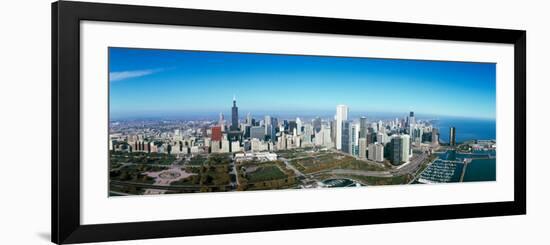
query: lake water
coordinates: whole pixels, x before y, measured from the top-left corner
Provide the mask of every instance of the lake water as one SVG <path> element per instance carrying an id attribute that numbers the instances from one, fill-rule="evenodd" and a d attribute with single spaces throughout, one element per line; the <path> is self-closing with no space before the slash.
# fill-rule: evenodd
<path id="1" fill-rule="evenodd" d="M 450 127 L 456 127 L 456 139 L 457 143 L 462 142 L 469 140 L 489 140 L 496 139 L 496 121 L 494 120 L 475 119 L 461 118 L 442 118 L 434 122 L 434 126 L 438 128 L 440 133 L 440 141 L 444 143 L 449 143 L 449 133 Z"/>
<path id="2" fill-rule="evenodd" d="M 438 159 L 446 160 L 457 161 L 457 166 L 461 166 L 455 170 L 455 178 L 452 182 L 458 181 L 458 176 L 460 176 L 462 169 L 465 165 L 461 163 L 465 158 L 470 158 L 474 159 L 466 166 L 466 171 L 462 182 L 489 181 L 496 181 L 496 158 L 494 158 L 496 151 L 480 151 L 469 154 L 457 153 L 453 150 L 449 150 L 440 154 L 439 155 Z"/>
<path id="3" fill-rule="evenodd" d="M 471 161 L 467 166 L 463 181 L 465 182 L 478 181 L 496 181 L 496 159 L 476 159 Z"/>

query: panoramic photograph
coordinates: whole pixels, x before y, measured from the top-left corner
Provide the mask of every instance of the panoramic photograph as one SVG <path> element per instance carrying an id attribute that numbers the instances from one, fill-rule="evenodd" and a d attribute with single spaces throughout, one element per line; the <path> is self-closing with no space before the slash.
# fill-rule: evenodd
<path id="1" fill-rule="evenodd" d="M 153 49 L 109 47 L 109 128 L 108 145 L 109 159 L 109 197 L 117 196 L 294 189 L 341 188 L 376 188 L 389 185 L 416 185 L 496 181 L 496 63 L 489 63 L 300 55 Z"/>

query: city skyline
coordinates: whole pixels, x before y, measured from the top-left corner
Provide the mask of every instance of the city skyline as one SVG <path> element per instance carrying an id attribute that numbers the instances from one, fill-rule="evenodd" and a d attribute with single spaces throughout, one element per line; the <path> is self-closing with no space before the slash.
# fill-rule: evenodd
<path id="1" fill-rule="evenodd" d="M 454 62 L 446 62 L 306 56 L 185 51 L 110 48 L 110 110 L 112 119 L 127 119 L 145 117 L 183 117 L 193 115 L 206 115 L 215 116 L 221 112 L 229 116 L 227 102 L 236 94 L 242 115 L 249 112 L 261 116 L 265 114 L 291 114 L 306 111 L 309 116 L 328 116 L 336 104 L 345 104 L 352 108 L 349 116 L 358 116 L 361 112 L 397 114 L 412 110 L 420 114 L 495 119 L 495 64 Z M 457 96 L 463 99 L 452 99 Z"/>
<path id="2" fill-rule="evenodd" d="M 226 192 L 283 189 L 306 189 L 392 185 L 430 184 L 496 180 L 495 64 L 286 55 L 110 48 L 109 114 L 109 196 L 146 195 L 206 192 Z"/>

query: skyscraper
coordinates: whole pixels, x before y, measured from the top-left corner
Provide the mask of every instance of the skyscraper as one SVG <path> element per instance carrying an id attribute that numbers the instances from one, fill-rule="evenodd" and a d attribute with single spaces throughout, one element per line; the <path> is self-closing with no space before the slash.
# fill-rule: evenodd
<path id="1" fill-rule="evenodd" d="M 312 125 L 310 124 L 306 124 L 304 127 L 304 132 L 303 136 L 304 136 L 302 145 L 303 144 L 306 145 L 309 145 L 312 141 L 312 137 L 314 130 Z"/>
<path id="2" fill-rule="evenodd" d="M 351 123 L 347 120 L 342 122 L 342 127 L 340 143 L 341 143 L 341 151 L 347 153 L 352 154 L 351 130 Z"/>
<path id="3" fill-rule="evenodd" d="M 409 161 L 409 157 L 411 153 L 412 148 L 410 142 L 411 144 L 411 140 L 410 136 L 405 134 L 401 136 L 402 140 L 402 148 L 401 161 L 403 162 L 407 162 Z"/>
<path id="4" fill-rule="evenodd" d="M 408 122 L 409 122 L 409 126 L 413 125 L 413 127 L 416 123 L 414 113 L 412 110 L 409 115 Z"/>
<path id="5" fill-rule="evenodd" d="M 366 152 L 367 154 L 367 145 L 366 138 L 359 138 L 359 158 L 365 159 L 367 157 Z"/>
<path id="6" fill-rule="evenodd" d="M 450 146 L 455 146 L 456 142 L 456 128 L 454 127 L 450 127 L 449 136 L 449 142 Z"/>
<path id="7" fill-rule="evenodd" d="M 365 117 L 361 117 L 360 120 L 359 138 L 366 138 L 366 136 L 368 132 L 367 118 Z"/>
<path id="8" fill-rule="evenodd" d="M 433 128 L 432 131 L 432 138 L 431 140 L 433 144 L 438 144 L 439 142 L 439 129 L 437 128 Z"/>
<path id="9" fill-rule="evenodd" d="M 267 115 L 265 115 L 264 120 L 265 131 L 265 135 L 271 135 L 270 129 L 271 130 L 272 121 L 271 116 Z"/>
<path id="10" fill-rule="evenodd" d="M 247 115 L 246 120 L 246 124 L 251 125 L 252 125 L 252 117 L 250 112 L 248 112 Z"/>
<path id="11" fill-rule="evenodd" d="M 368 129 L 367 132 L 366 136 L 367 142 L 368 145 L 376 142 L 377 140 L 377 132 L 376 134 L 372 128 L 370 129 Z"/>
<path id="12" fill-rule="evenodd" d="M 251 139 L 255 138 L 259 140 L 264 140 L 265 136 L 265 131 L 264 126 L 254 126 L 250 128 L 250 137 Z"/>
<path id="13" fill-rule="evenodd" d="M 336 123 L 336 149 L 340 150 L 342 149 L 343 127 L 343 122 L 347 120 L 348 120 L 348 118 L 349 108 L 345 105 L 337 105 L 336 110 L 336 117 L 335 115 Z M 348 151 L 345 152 L 349 152 L 349 148 L 348 147 Z"/>
<path id="14" fill-rule="evenodd" d="M 331 132 L 330 127 L 326 126 L 322 126 L 322 128 L 320 132 L 322 132 L 323 141 L 323 145 L 326 147 L 330 147 L 328 148 L 334 147 L 334 144 L 332 140 Z"/>
<path id="15" fill-rule="evenodd" d="M 331 120 L 330 123 L 330 133 L 331 141 L 335 143 L 333 144 L 336 144 L 336 120 Z"/>
<path id="16" fill-rule="evenodd" d="M 380 132 L 376 134 L 376 142 L 381 144 L 385 144 L 387 140 L 387 135 L 385 133 L 381 132 Z"/>
<path id="17" fill-rule="evenodd" d="M 297 132 L 297 125 L 296 121 L 289 121 L 288 124 L 288 133 L 294 135 L 295 129 Z"/>
<path id="18" fill-rule="evenodd" d="M 301 135 L 302 131 L 302 128 L 303 124 L 300 118 L 296 118 L 297 130 L 297 134 L 300 135 Z"/>
<path id="19" fill-rule="evenodd" d="M 389 143 L 391 148 L 390 153 L 390 160 L 393 166 L 394 165 L 399 165 L 401 164 L 402 154 L 403 153 L 402 148 L 403 139 L 399 136 L 396 136 L 391 139 L 390 143 Z"/>
<path id="20" fill-rule="evenodd" d="M 219 126 L 213 126 L 211 129 L 211 137 L 212 141 L 221 141 L 222 137 L 221 127 Z"/>
<path id="21" fill-rule="evenodd" d="M 238 141 L 232 141 L 231 144 L 231 152 L 237 152 L 241 151 L 240 142 Z"/>
<path id="22" fill-rule="evenodd" d="M 218 123 L 221 128 L 222 132 L 225 131 L 225 121 L 223 113 L 220 112 L 219 116 L 219 120 Z"/>
<path id="23" fill-rule="evenodd" d="M 234 95 L 233 99 L 232 114 L 232 122 L 230 130 L 235 131 L 239 129 L 238 120 L 238 107 L 236 105 L 236 98 Z"/>
<path id="24" fill-rule="evenodd" d="M 322 122 L 320 117 L 316 117 L 313 121 L 313 127 L 315 132 L 319 132 L 321 129 Z"/>
<path id="25" fill-rule="evenodd" d="M 376 143 L 368 145 L 368 159 L 372 161 L 383 162 L 383 159 L 384 149 L 383 145 L 377 142 Z"/>
<path id="26" fill-rule="evenodd" d="M 231 124 L 229 128 L 229 131 L 227 135 L 229 140 L 232 141 L 239 141 L 239 143 L 242 139 L 243 134 L 240 129 L 239 126 L 238 108 L 236 104 L 236 99 L 237 98 L 233 97 L 232 116 Z"/>
<path id="27" fill-rule="evenodd" d="M 375 157 L 374 161 L 381 162 L 385 161 L 384 160 L 384 145 L 380 143 L 375 143 Z"/>
<path id="28" fill-rule="evenodd" d="M 357 123 L 352 123 L 351 128 L 351 147 L 352 147 L 351 151 L 352 155 L 357 156 L 359 151 L 359 140 L 358 142 L 359 136 L 359 124 Z"/>

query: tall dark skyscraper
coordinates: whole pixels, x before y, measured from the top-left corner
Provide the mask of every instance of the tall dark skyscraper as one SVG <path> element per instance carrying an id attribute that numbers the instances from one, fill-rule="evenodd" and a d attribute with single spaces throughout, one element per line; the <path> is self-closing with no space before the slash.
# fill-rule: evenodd
<path id="1" fill-rule="evenodd" d="M 401 163 L 402 155 L 403 139 L 400 137 L 393 137 L 390 143 L 390 160 L 393 165 L 400 165 Z"/>
<path id="2" fill-rule="evenodd" d="M 232 121 L 230 130 L 235 131 L 239 129 L 238 120 L 238 107 L 236 105 L 236 99 L 237 98 L 233 97 L 232 118 Z"/>
<path id="3" fill-rule="evenodd" d="M 313 127 L 316 133 L 319 132 L 320 132 L 322 124 L 321 118 L 320 117 L 316 117 L 313 121 Z"/>
<path id="4" fill-rule="evenodd" d="M 342 124 L 342 134 L 341 138 L 342 146 L 341 151 L 344 152 L 351 154 L 352 153 L 351 142 L 351 125 L 349 121 L 343 121 Z"/>
<path id="5" fill-rule="evenodd" d="M 360 120 L 359 137 L 360 138 L 366 138 L 368 131 L 367 118 L 365 117 L 361 117 Z"/>
<path id="6" fill-rule="evenodd" d="M 330 120 L 330 131 L 331 141 L 334 142 L 336 141 L 336 120 L 332 120 L 331 122 Z"/>
<path id="7" fill-rule="evenodd" d="M 450 146 L 455 146 L 456 144 L 456 128 L 454 127 L 450 127 L 449 136 L 449 142 Z"/>
<path id="8" fill-rule="evenodd" d="M 297 128 L 297 122 L 295 121 L 289 121 L 288 124 L 288 132 L 289 134 L 293 134 L 295 128 L 296 130 Z"/>

